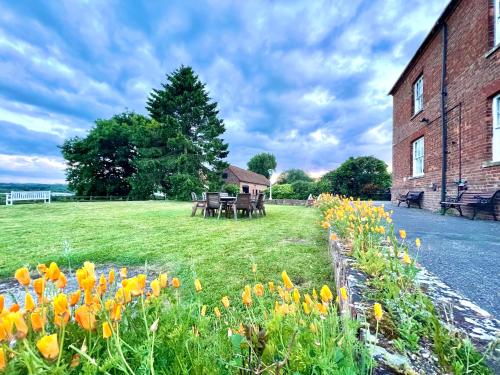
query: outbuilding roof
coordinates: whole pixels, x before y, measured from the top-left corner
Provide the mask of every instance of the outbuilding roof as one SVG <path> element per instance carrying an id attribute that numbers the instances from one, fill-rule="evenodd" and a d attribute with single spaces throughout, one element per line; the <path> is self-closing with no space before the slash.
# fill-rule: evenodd
<path id="1" fill-rule="evenodd" d="M 240 182 L 244 182 L 262 185 L 270 186 L 270 180 L 263 175 L 250 171 L 231 165 L 230 165 L 227 170 L 231 171 L 238 179 Z"/>

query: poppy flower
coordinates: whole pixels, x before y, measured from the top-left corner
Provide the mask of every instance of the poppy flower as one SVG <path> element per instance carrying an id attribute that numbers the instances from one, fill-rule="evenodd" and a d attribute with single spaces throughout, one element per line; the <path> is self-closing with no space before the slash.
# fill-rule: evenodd
<path id="1" fill-rule="evenodd" d="M 7 362 L 7 358 L 5 354 L 5 352 L 3 348 L 0 348 L 0 371 L 2 371 L 6 368 Z"/>
<path id="2" fill-rule="evenodd" d="M 214 313 L 217 318 L 220 319 L 221 317 L 221 313 L 218 307 L 215 307 L 214 309 Z"/>
<path id="3" fill-rule="evenodd" d="M 67 311 L 66 313 L 59 315 L 55 315 L 54 318 L 54 324 L 59 327 L 60 327 L 67 324 L 70 318 L 70 315 Z"/>
<path id="4" fill-rule="evenodd" d="M 246 285 L 244 290 L 242 294 L 242 300 L 244 305 L 248 306 L 252 304 L 251 289 L 249 285 Z"/>
<path id="5" fill-rule="evenodd" d="M 26 311 L 32 311 L 35 307 L 35 303 L 33 299 L 33 298 L 30 293 L 26 293 L 25 298 L 25 304 L 24 306 Z"/>
<path id="6" fill-rule="evenodd" d="M 308 315 L 312 312 L 311 311 L 309 304 L 308 304 L 305 302 L 303 302 L 302 305 L 303 305 L 303 309 L 305 314 Z"/>
<path id="7" fill-rule="evenodd" d="M 39 339 L 36 345 L 43 357 L 50 360 L 56 358 L 59 354 L 59 347 L 57 338 L 57 334 L 53 334 L 51 335 L 47 335 Z"/>
<path id="8" fill-rule="evenodd" d="M 399 232 L 399 236 L 400 234 L 401 239 L 404 239 L 402 240 L 406 239 L 406 231 L 404 229 L 400 229 Z"/>
<path id="9" fill-rule="evenodd" d="M 61 315 L 67 313 L 69 309 L 68 304 L 67 296 L 66 295 L 61 293 L 55 297 L 54 298 L 53 302 L 54 310 L 55 315 Z"/>
<path id="10" fill-rule="evenodd" d="M 297 288 L 294 288 L 292 295 L 292 297 L 295 303 L 298 304 L 300 303 L 300 293 Z"/>
<path id="11" fill-rule="evenodd" d="M 226 309 L 229 308 L 230 304 L 229 298 L 226 296 L 225 295 L 222 299 L 222 303 L 223 305 Z"/>
<path id="12" fill-rule="evenodd" d="M 204 317 L 206 314 L 206 310 L 207 306 L 205 305 L 203 305 L 200 312 L 200 315 Z"/>
<path id="13" fill-rule="evenodd" d="M 179 288 L 180 286 L 180 280 L 177 278 L 173 278 L 172 280 L 172 284 L 174 288 Z"/>
<path id="14" fill-rule="evenodd" d="M 91 277 L 95 279 L 95 264 L 91 262 L 85 261 L 83 267 L 87 273 L 88 277 Z"/>
<path id="15" fill-rule="evenodd" d="M 321 315 L 326 315 L 328 314 L 328 310 L 327 305 L 326 305 L 322 303 L 318 303 L 316 304 L 318 311 L 319 311 Z"/>
<path id="16" fill-rule="evenodd" d="M 4 295 L 0 294 L 0 315 L 1 313 L 2 312 L 4 307 L 5 299 Z"/>
<path id="17" fill-rule="evenodd" d="M 115 321 L 120 321 L 121 319 L 122 312 L 122 308 L 120 304 L 116 304 L 112 310 L 111 317 L 112 320 Z"/>
<path id="18" fill-rule="evenodd" d="M 35 331 L 38 331 L 42 330 L 43 327 L 45 322 L 39 309 L 36 309 L 36 310 L 32 312 L 30 316 L 32 329 Z"/>
<path id="19" fill-rule="evenodd" d="M 39 272 L 40 276 L 44 276 L 48 269 L 46 265 L 44 264 L 38 264 L 37 267 L 37 271 Z"/>
<path id="20" fill-rule="evenodd" d="M 143 291 L 146 287 L 146 279 L 147 279 L 146 275 L 142 274 L 138 274 L 140 275 L 137 275 L 137 281 L 139 285 L 139 286 Z"/>
<path id="21" fill-rule="evenodd" d="M 102 334 L 104 339 L 107 339 L 112 336 L 112 331 L 110 326 L 108 322 L 104 322 L 102 326 L 102 330 L 103 332 Z"/>
<path id="22" fill-rule="evenodd" d="M 254 291 L 257 296 L 262 297 L 264 294 L 264 288 L 262 284 L 260 283 L 259 283 L 254 286 Z"/>
<path id="23" fill-rule="evenodd" d="M 20 306 L 16 303 L 12 304 L 9 308 L 9 312 L 18 312 L 20 310 Z"/>
<path id="24" fill-rule="evenodd" d="M 154 279 L 156 280 L 151 281 L 150 285 L 152 290 L 153 296 L 158 297 L 160 294 L 160 283 L 158 279 Z"/>
<path id="25" fill-rule="evenodd" d="M 346 288 L 345 287 L 341 287 L 340 290 L 341 299 L 344 301 L 347 301 L 348 297 Z"/>
<path id="26" fill-rule="evenodd" d="M 403 256 L 403 263 L 407 264 L 411 264 L 411 259 L 409 255 L 407 255 L 409 254 L 405 252 Z"/>
<path id="27" fill-rule="evenodd" d="M 81 295 L 81 290 L 79 289 L 70 295 L 70 303 L 69 301 L 70 306 L 74 306 L 80 301 Z"/>
<path id="28" fill-rule="evenodd" d="M 45 279 L 41 278 L 40 278 L 33 280 L 33 287 L 36 293 L 39 297 L 43 295 L 44 294 L 45 284 Z"/>
<path id="29" fill-rule="evenodd" d="M 96 320 L 95 317 L 95 313 L 93 308 L 86 305 L 82 305 L 75 310 L 75 319 L 80 327 L 88 331 L 95 329 Z"/>
<path id="30" fill-rule="evenodd" d="M 420 249 L 421 243 L 421 242 L 420 238 L 416 238 L 415 242 L 418 249 L 419 247 Z"/>
<path id="31" fill-rule="evenodd" d="M 268 287 L 270 292 L 273 293 L 275 289 L 274 283 L 275 282 L 272 281 L 268 282 Z"/>
<path id="32" fill-rule="evenodd" d="M 196 279 L 194 283 L 196 292 L 200 292 L 202 289 L 201 283 L 199 279 Z"/>
<path id="33" fill-rule="evenodd" d="M 313 302 L 309 294 L 305 294 L 304 298 L 306 303 L 311 306 L 313 303 Z"/>
<path id="34" fill-rule="evenodd" d="M 53 263 L 50 263 L 49 267 L 46 273 L 46 277 L 52 281 L 54 282 L 57 281 L 60 275 L 60 271 L 58 266 L 55 262 L 51 262 Z"/>
<path id="35" fill-rule="evenodd" d="M 128 268 L 124 267 L 120 269 L 119 274 L 122 279 L 126 278 L 127 276 L 127 269 Z"/>
<path id="36" fill-rule="evenodd" d="M 289 290 L 293 289 L 293 284 L 288 275 L 286 271 L 283 271 L 282 273 L 282 277 L 285 287 Z"/>
<path id="37" fill-rule="evenodd" d="M 382 307 L 380 303 L 375 303 L 373 307 L 374 311 L 374 316 L 377 321 L 379 321 L 382 319 L 383 313 Z"/>
<path id="38" fill-rule="evenodd" d="M 113 284 L 115 280 L 115 272 L 114 268 L 111 268 L 110 272 L 109 270 L 108 278 L 108 282 L 109 284 Z"/>
<path id="39" fill-rule="evenodd" d="M 327 285 L 323 285 L 323 286 L 320 291 L 320 296 L 323 302 L 327 303 L 333 299 L 333 295 L 330 289 Z"/>
<path id="40" fill-rule="evenodd" d="M 29 286 L 31 281 L 31 280 L 28 268 L 24 267 L 20 268 L 15 271 L 15 277 L 18 282 L 22 285 L 25 286 Z"/>
<path id="41" fill-rule="evenodd" d="M 56 286 L 58 289 L 62 289 L 66 287 L 67 283 L 67 279 L 65 275 L 61 272 L 57 281 L 56 282 Z"/>
<path id="42" fill-rule="evenodd" d="M 159 274 L 158 278 L 160 285 L 161 288 L 166 288 L 168 285 L 168 275 L 166 273 L 162 273 L 160 274 Z"/>
<path id="43" fill-rule="evenodd" d="M 19 311 L 17 312 L 12 313 L 12 319 L 14 323 L 15 329 L 16 327 L 17 337 L 19 338 L 25 338 L 28 332 L 28 327 L 24 319 L 24 318 L 23 314 Z"/>

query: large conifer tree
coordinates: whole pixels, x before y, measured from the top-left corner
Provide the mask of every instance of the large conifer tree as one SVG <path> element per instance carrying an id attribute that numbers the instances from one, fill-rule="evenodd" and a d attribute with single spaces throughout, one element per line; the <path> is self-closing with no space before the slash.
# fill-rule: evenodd
<path id="1" fill-rule="evenodd" d="M 168 197 L 175 199 L 189 199 L 191 191 L 199 192 L 206 188 L 213 189 L 220 188 L 222 171 L 228 166 L 224 160 L 228 153 L 228 146 L 221 137 L 225 130 L 223 120 L 218 117 L 217 103 L 211 100 L 205 87 L 191 67 L 182 66 L 167 76 L 167 82 L 161 85 L 161 89 L 153 89 L 147 101 L 147 109 L 153 121 L 151 126 L 139 141 L 139 156 L 135 162 L 138 172 L 131 180 L 133 192 L 137 196 L 146 196 L 159 189 L 166 193 Z"/>

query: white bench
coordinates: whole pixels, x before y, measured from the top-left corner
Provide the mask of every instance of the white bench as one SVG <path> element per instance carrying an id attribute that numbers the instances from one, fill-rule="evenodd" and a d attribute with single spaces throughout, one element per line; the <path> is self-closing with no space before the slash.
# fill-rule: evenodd
<path id="1" fill-rule="evenodd" d="M 6 205 L 12 205 L 16 201 L 42 200 L 46 203 L 51 203 L 51 191 L 12 191 L 6 194 Z"/>

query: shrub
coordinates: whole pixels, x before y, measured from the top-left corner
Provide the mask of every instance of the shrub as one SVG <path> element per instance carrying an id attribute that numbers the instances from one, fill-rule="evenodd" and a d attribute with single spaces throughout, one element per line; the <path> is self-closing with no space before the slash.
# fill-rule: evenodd
<path id="1" fill-rule="evenodd" d="M 293 189 L 291 184 L 278 184 L 272 186 L 272 198 L 275 199 L 293 199 Z M 268 190 L 267 188 L 265 193 L 268 198 L 270 195 L 269 188 Z"/>
<path id="2" fill-rule="evenodd" d="M 222 191 L 227 193 L 232 196 L 236 196 L 240 191 L 240 189 L 238 185 L 234 184 L 224 184 L 222 187 Z"/>

